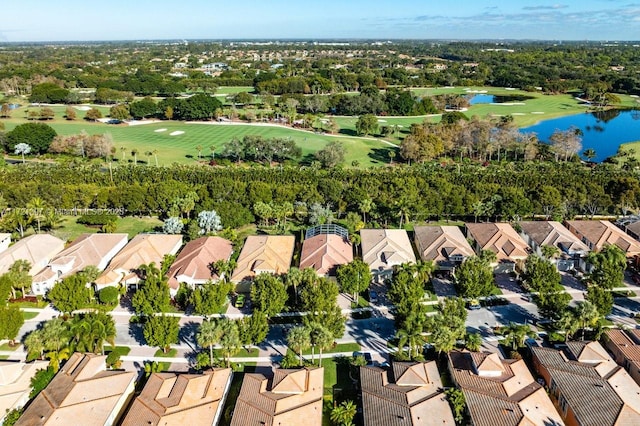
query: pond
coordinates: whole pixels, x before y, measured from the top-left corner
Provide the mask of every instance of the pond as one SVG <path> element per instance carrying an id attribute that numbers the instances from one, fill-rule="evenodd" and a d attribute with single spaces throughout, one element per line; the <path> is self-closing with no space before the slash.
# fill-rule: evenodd
<path id="1" fill-rule="evenodd" d="M 619 110 L 614 109 L 600 112 L 590 112 L 543 121 L 533 126 L 519 129 L 523 132 L 534 132 L 538 135 L 539 141 L 548 142 L 551 135 L 555 130 L 566 130 L 573 125 L 582 131 L 582 152 L 590 147 L 596 151 L 596 157 L 592 160 L 600 162 L 611 156 L 616 154 L 620 145 L 629 142 L 640 141 L 640 110 Z"/>
<path id="2" fill-rule="evenodd" d="M 523 95 L 500 95 L 480 94 L 476 94 L 469 98 L 470 105 L 484 104 L 503 103 L 517 103 L 526 101 L 534 98 L 529 96 Z"/>

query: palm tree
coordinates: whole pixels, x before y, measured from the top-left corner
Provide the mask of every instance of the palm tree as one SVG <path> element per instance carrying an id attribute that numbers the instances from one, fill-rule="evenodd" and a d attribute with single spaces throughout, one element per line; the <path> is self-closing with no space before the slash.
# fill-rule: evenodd
<path id="1" fill-rule="evenodd" d="M 366 224 L 367 221 L 366 214 L 372 211 L 376 207 L 375 204 L 372 199 L 368 198 L 363 199 L 359 202 L 358 207 L 360 211 L 363 215 L 363 222 Z"/>
<path id="2" fill-rule="evenodd" d="M 447 327 L 440 327 L 435 330 L 432 334 L 432 343 L 434 347 L 438 352 L 440 354 L 451 351 L 454 347 L 456 342 L 456 336 L 453 330 Z"/>
<path id="3" fill-rule="evenodd" d="M 31 217 L 36 220 L 37 226 L 37 233 L 39 233 L 41 229 L 41 222 L 44 217 L 44 209 L 46 208 L 46 204 L 44 200 L 39 197 L 31 198 L 31 201 L 27 203 L 27 207 L 31 212 Z"/>
<path id="4" fill-rule="evenodd" d="M 300 365 L 303 365 L 302 351 L 306 348 L 311 344 L 309 328 L 302 326 L 297 326 L 292 328 L 287 335 L 287 343 L 292 347 L 296 349 L 298 353 Z"/>
<path id="5" fill-rule="evenodd" d="M 398 339 L 398 351 L 400 354 L 403 350 L 405 345 L 408 345 L 408 352 L 407 354 L 409 358 L 414 358 L 417 354 L 420 342 L 422 337 L 419 331 L 413 327 L 410 329 L 399 329 L 396 334 L 396 336 Z"/>
<path id="6" fill-rule="evenodd" d="M 197 144 L 196 149 L 198 152 L 198 159 L 199 161 L 201 157 L 201 153 L 203 149 L 202 145 L 198 145 Z"/>
<path id="7" fill-rule="evenodd" d="M 423 286 L 427 284 L 436 268 L 432 261 L 428 261 L 418 260 L 415 265 L 415 277 L 424 284 Z"/>
<path id="8" fill-rule="evenodd" d="M 395 151 L 393 149 L 388 151 L 388 154 L 390 161 L 391 166 L 393 164 L 393 160 L 396 155 Z"/>
<path id="9" fill-rule="evenodd" d="M 131 150 L 131 154 L 134 158 L 134 165 L 137 165 L 137 159 L 138 149 L 135 148 Z"/>
<path id="10" fill-rule="evenodd" d="M 530 325 L 526 324 L 520 324 L 511 322 L 505 329 L 505 334 L 506 340 L 510 342 L 513 350 L 515 351 L 520 347 L 524 346 L 524 342 L 527 336 L 531 331 Z"/>
<path id="11" fill-rule="evenodd" d="M 208 321 L 204 321 L 200 326 L 199 331 L 197 335 L 197 343 L 202 347 L 209 346 L 209 351 L 210 365 L 213 366 L 214 359 L 213 352 L 213 345 L 217 344 L 220 339 L 222 331 L 218 326 L 216 322 L 210 320 Z"/>
<path id="12" fill-rule="evenodd" d="M 465 347 L 470 351 L 475 352 L 479 351 L 479 350 L 482 345 L 482 339 L 479 333 L 467 333 L 465 339 Z"/>
<path id="13" fill-rule="evenodd" d="M 120 149 L 122 155 L 122 159 L 123 161 L 125 160 L 125 156 L 126 150 L 127 150 L 125 146 L 121 146 Z"/>
<path id="14" fill-rule="evenodd" d="M 285 277 L 285 284 L 288 286 L 292 286 L 294 291 L 294 297 L 296 306 L 297 304 L 297 298 L 298 294 L 297 291 L 298 286 L 302 283 L 303 279 L 303 271 L 296 267 L 291 267 L 289 271 Z"/>
<path id="15" fill-rule="evenodd" d="M 575 308 L 575 314 L 576 318 L 582 326 L 581 340 L 584 340 L 584 331 L 587 325 L 591 325 L 595 324 L 600 317 L 597 307 L 587 300 L 578 304 Z"/>
<path id="16" fill-rule="evenodd" d="M 158 159 L 157 157 L 158 151 L 159 150 L 155 149 L 152 151 L 153 157 L 154 155 L 155 163 L 156 167 L 158 167 Z"/>
<path id="17" fill-rule="evenodd" d="M 45 348 L 45 350 L 61 351 L 59 350 L 69 344 L 70 334 L 68 329 L 64 322 L 61 318 L 56 318 L 45 323 L 45 324 L 42 330 Z"/>
<path id="18" fill-rule="evenodd" d="M 573 335 L 577 330 L 579 326 L 579 322 L 574 313 L 569 308 L 563 312 L 561 316 L 556 323 L 556 327 L 561 330 L 565 331 L 565 342 L 568 341 L 570 335 Z"/>
<path id="19" fill-rule="evenodd" d="M 54 373 L 59 371 L 60 365 L 63 361 L 69 359 L 70 355 L 70 351 L 69 347 L 65 347 L 58 351 L 51 351 L 46 354 L 46 356 L 49 360 L 49 366 L 53 369 Z"/>
<path id="20" fill-rule="evenodd" d="M 318 365 L 320 366 L 321 362 L 323 349 L 328 348 L 333 342 L 333 335 L 325 326 L 318 324 L 312 326 L 310 334 L 310 339 L 312 347 L 318 346 L 319 350 L 319 356 Z M 313 361 L 313 355 L 312 357 L 312 363 Z"/>
<path id="21" fill-rule="evenodd" d="M 209 148 L 211 152 L 211 159 L 214 160 L 215 160 L 215 151 L 216 147 L 215 145 L 211 145 Z"/>
<path id="22" fill-rule="evenodd" d="M 145 151 L 145 155 L 147 158 L 147 165 L 151 164 L 150 163 L 150 158 L 153 154 L 153 152 L 151 151 Z"/>
<path id="23" fill-rule="evenodd" d="M 587 158 L 587 159 L 590 163 L 592 159 L 596 157 L 596 151 L 590 147 L 583 152 L 584 157 Z"/>
<path id="24" fill-rule="evenodd" d="M 353 426 L 353 419 L 355 416 L 357 408 L 353 401 L 349 400 L 344 401 L 338 406 L 332 409 L 330 417 L 331 421 L 335 424 L 341 426 Z"/>
<path id="25" fill-rule="evenodd" d="M 31 359 L 31 356 L 36 355 L 40 359 L 44 358 L 43 357 L 45 346 L 44 338 L 43 334 L 41 330 L 34 330 L 25 337 L 24 344 L 28 351 L 28 358 Z"/>
<path id="26" fill-rule="evenodd" d="M 221 331 L 220 344 L 222 348 L 228 369 L 230 366 L 230 357 L 239 350 L 242 344 L 241 341 L 238 327 L 236 322 L 225 318 L 218 323 Z"/>

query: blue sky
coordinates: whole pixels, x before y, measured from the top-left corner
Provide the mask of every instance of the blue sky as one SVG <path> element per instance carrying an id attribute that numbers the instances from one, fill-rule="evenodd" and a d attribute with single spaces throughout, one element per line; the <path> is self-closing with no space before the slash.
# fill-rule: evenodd
<path id="1" fill-rule="evenodd" d="M 409 38 L 430 39 L 489 39 L 640 40 L 640 0 L 556 0 L 552 1 L 504 0 L 487 1 L 473 0 L 327 0 L 323 1 L 263 0 L 226 1 L 214 0 L 112 0 L 98 3 L 85 0 L 18 0 L 3 5 L 0 23 L 0 41 L 116 40 L 198 38 L 360 38 L 387 39 Z"/>

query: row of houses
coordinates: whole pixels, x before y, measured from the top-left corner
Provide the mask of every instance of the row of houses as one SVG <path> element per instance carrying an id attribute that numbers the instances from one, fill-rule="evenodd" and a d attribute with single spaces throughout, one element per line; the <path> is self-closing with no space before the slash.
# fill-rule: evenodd
<path id="1" fill-rule="evenodd" d="M 585 258 L 590 251 L 599 250 L 609 244 L 617 245 L 630 257 L 640 254 L 640 242 L 608 221 L 567 221 L 565 226 L 558 222 L 548 221 L 533 221 L 518 223 L 519 232 L 507 223 L 466 223 L 464 230 L 456 226 L 415 226 L 413 245 L 405 229 L 360 229 L 362 258 L 370 267 L 375 279 L 379 281 L 391 276 L 394 266 L 406 263 L 415 263 L 417 258 L 435 262 L 439 270 L 451 271 L 468 257 L 486 250 L 496 253 L 495 269 L 497 273 L 510 272 L 532 252 L 541 253 L 542 246 L 556 247 L 561 255 L 556 261 L 559 270 L 585 269 Z M 8 247 L 7 239 L 2 233 L 0 241 L 4 250 L 0 252 L 0 274 L 5 272 L 18 259 L 30 261 L 33 280 L 32 292 L 37 295 L 45 294 L 58 280 L 91 266 L 97 267 L 102 273 L 95 282 L 97 288 L 121 285 L 136 286 L 140 280 L 139 265 L 154 263 L 159 266 L 165 255 L 176 255 L 184 243 L 181 235 L 153 234 L 139 234 L 129 242 L 126 234 L 84 234 L 66 247 L 62 240 L 47 234 L 32 235 Z M 237 284 L 236 292 L 249 292 L 252 279 L 260 273 L 284 274 L 290 269 L 295 249 L 295 237 L 290 235 L 260 235 L 248 237 L 237 259 L 236 267 L 229 279 Z M 202 237 L 186 244 L 169 270 L 169 285 L 174 294 L 182 282 L 193 286 L 221 279 L 212 265 L 217 261 L 230 259 L 233 253 L 232 242 L 219 237 Z M 337 225 L 322 225 L 307 230 L 302 246 L 299 262 L 300 268 L 313 268 L 321 276 L 335 275 L 336 268 L 353 260 L 354 252 L 347 230 Z"/>
<path id="2" fill-rule="evenodd" d="M 153 373 L 149 377 L 139 395 L 134 398 L 137 372 L 106 369 L 105 355 L 74 353 L 45 389 L 29 404 L 15 425 L 19 426 L 116 425 L 128 426 L 151 425 L 176 425 L 211 426 L 219 424 L 232 379 L 232 369 L 218 368 L 198 374 Z M 245 373 L 230 424 L 234 426 L 259 425 L 322 425 L 323 368 L 306 368 L 297 370 L 276 369 L 273 377 L 268 378 L 261 374 Z M 0 362 L 0 425 L 7 411 L 24 406 L 31 390 L 30 379 L 44 362 L 29 364 L 10 362 Z"/>

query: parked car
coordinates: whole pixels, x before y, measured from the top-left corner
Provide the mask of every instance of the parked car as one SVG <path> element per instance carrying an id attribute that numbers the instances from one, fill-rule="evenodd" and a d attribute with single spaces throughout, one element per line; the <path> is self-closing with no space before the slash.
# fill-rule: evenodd
<path id="1" fill-rule="evenodd" d="M 378 295 L 376 291 L 372 290 L 370 290 L 369 293 L 369 302 L 373 303 L 377 303 L 378 301 Z"/>
<path id="2" fill-rule="evenodd" d="M 474 300 L 469 301 L 468 305 L 468 309 L 473 310 L 477 310 L 481 309 L 481 305 L 479 301 L 476 299 L 472 299 Z"/>
<path id="3" fill-rule="evenodd" d="M 237 308 L 241 308 L 244 307 L 245 303 L 245 295 L 241 294 L 238 294 L 236 298 L 235 305 L 233 305 Z"/>

